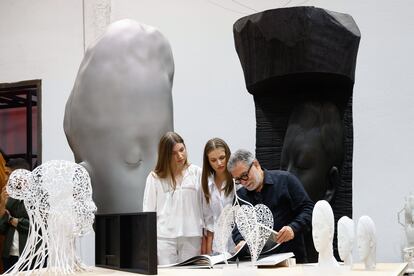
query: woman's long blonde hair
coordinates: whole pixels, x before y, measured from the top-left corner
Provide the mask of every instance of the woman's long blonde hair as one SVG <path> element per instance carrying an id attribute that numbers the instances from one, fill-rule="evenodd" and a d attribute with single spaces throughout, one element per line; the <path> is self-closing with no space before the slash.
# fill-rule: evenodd
<path id="1" fill-rule="evenodd" d="M 185 146 L 184 141 L 180 135 L 174 132 L 168 132 L 161 137 L 158 147 L 158 157 L 156 166 L 154 171 L 159 178 L 166 179 L 171 179 L 170 183 L 171 187 L 175 190 L 176 186 L 176 182 L 175 177 L 173 170 L 171 161 L 173 157 L 173 149 L 176 144 L 181 143 Z M 188 161 L 186 158 L 184 165 L 185 167 L 188 166 Z"/>

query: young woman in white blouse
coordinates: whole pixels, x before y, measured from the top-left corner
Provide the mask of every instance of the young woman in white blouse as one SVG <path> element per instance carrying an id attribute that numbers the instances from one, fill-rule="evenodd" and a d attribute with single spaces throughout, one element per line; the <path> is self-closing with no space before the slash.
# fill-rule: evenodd
<path id="1" fill-rule="evenodd" d="M 234 190 L 233 179 L 231 175 L 227 170 L 227 162 L 231 154 L 230 150 L 225 141 L 219 138 L 213 138 L 208 141 L 205 146 L 203 156 L 203 168 L 201 181 L 204 197 L 204 214 L 206 218 L 205 233 L 202 246 L 207 254 L 214 252 L 217 252 L 217 246 L 214 241 L 214 226 L 224 207 L 229 204 L 232 204 L 234 199 Z M 230 237 L 227 250 L 229 251 L 234 249 L 235 246 Z"/>
<path id="2" fill-rule="evenodd" d="M 200 186 L 201 168 L 188 163 L 186 148 L 183 139 L 176 133 L 172 132 L 168 132 L 160 139 L 158 150 L 158 159 L 155 169 L 147 177 L 143 203 L 143 211 L 155 211 L 157 214 L 157 246 L 158 264 L 162 265 L 180 262 L 185 260 L 193 256 L 200 254 L 201 246 L 202 229 L 203 227 L 202 194 Z"/>

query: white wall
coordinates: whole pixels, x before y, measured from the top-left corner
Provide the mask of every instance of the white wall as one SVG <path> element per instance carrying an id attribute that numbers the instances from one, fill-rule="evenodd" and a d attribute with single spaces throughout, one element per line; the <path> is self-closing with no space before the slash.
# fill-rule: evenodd
<path id="1" fill-rule="evenodd" d="M 370 215 L 376 223 L 378 238 L 377 254 L 379 261 L 397 261 L 401 260 L 400 250 L 404 236 L 402 229 L 397 222 L 397 213 L 403 206 L 404 197 L 409 191 L 414 192 L 414 187 L 412 177 L 412 170 L 414 150 L 414 98 L 412 82 L 414 56 L 412 52 L 414 45 L 413 33 L 414 27 L 414 20 L 410 11 L 414 6 L 412 1 L 396 0 L 398 1 L 351 1 L 352 5 L 343 0 L 341 5 L 331 5 L 328 0 L 323 2 L 324 7 L 351 14 L 359 26 L 362 36 L 359 53 L 354 91 L 354 168 L 353 184 L 354 218 L 358 218 L 365 214 Z"/>
<path id="2" fill-rule="evenodd" d="M 112 1 L 112 21 L 130 17 L 140 22 L 157 27 L 169 40 L 172 48 L 175 65 L 175 72 L 173 90 L 174 118 L 174 128 L 184 139 L 188 148 L 190 161 L 201 166 L 203 148 L 208 139 L 218 136 L 228 141 L 232 149 L 243 147 L 251 150 L 255 149 L 255 122 L 253 97 L 245 90 L 243 73 L 234 46 L 232 27 L 233 22 L 239 18 L 240 14 L 231 13 L 204 0 L 157 1 L 148 0 L 135 1 Z"/>
<path id="3" fill-rule="evenodd" d="M 402 208 L 404 195 L 409 191 L 414 191 L 411 174 L 411 158 L 414 154 L 414 129 L 412 119 L 414 115 L 414 95 L 410 78 L 414 71 L 414 59 L 411 53 L 414 48 L 414 20 L 411 14 L 414 4 L 411 0 L 386 1 L 382 0 L 354 0 L 320 1 L 314 0 L 306 3 L 335 11 L 348 13 L 353 16 L 362 33 L 354 92 L 354 219 L 366 213 L 371 216 L 377 224 L 378 242 L 378 261 L 401 261 L 399 250 L 403 236 L 402 228 L 397 224 L 396 213 Z M 255 147 L 255 119 L 253 99 L 246 91 L 242 71 L 234 46 L 232 30 L 233 23 L 244 15 L 231 10 L 252 13 L 229 0 L 180 0 L 172 1 L 150 0 L 112 0 L 112 21 L 128 17 L 159 28 L 171 42 L 175 63 L 175 76 L 173 89 L 175 130 L 183 136 L 186 141 L 192 163 L 201 164 L 202 149 L 206 140 L 217 135 L 227 140 L 233 150 L 243 147 L 253 151 Z M 65 103 L 72 87 L 83 52 L 82 27 L 82 1 L 44 0 L 1 0 L 0 5 L 0 82 L 9 82 L 37 78 L 43 79 L 43 158 L 47 160 L 58 158 L 72 160 L 72 156 L 64 135 L 62 124 Z M 281 6 L 281 1 L 258 0 L 242 2 L 259 10 Z M 88 254 L 93 254 L 91 244 L 87 243 Z M 303 1 L 291 1 L 296 5 Z"/>
<path id="4" fill-rule="evenodd" d="M 54 159 L 60 159 L 73 160 L 73 155 L 67 144 L 63 129 L 63 121 L 65 104 L 73 85 L 80 62 L 83 56 L 82 1 L 48 0 L 31 1 L 27 0 L 1 0 L 0 5 L 0 82 L 12 82 L 31 79 L 42 79 L 42 133 L 43 161 Z M 93 236 L 85 237 L 89 242 L 82 246 L 84 258 L 88 264 L 94 263 Z"/>
<path id="5" fill-rule="evenodd" d="M 83 52 L 82 35 L 82 8 L 81 1 L 47 0 L 42 0 L 34 2 L 29 0 L 1 0 L 0 5 L 0 82 L 11 82 L 32 79 L 42 79 L 42 133 L 43 155 L 44 160 L 57 159 L 61 158 L 71 160 L 73 159 L 72 155 L 63 132 L 63 123 L 64 107 L 68 96 L 72 88 Z"/>

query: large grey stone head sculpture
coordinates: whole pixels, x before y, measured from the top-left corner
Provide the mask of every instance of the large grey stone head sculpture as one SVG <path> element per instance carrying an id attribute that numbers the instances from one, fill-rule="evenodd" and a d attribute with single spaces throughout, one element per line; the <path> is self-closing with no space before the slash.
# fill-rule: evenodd
<path id="1" fill-rule="evenodd" d="M 155 165 L 159 138 L 166 132 L 173 130 L 172 88 L 174 69 L 172 52 L 168 41 L 157 29 L 126 19 L 111 24 L 101 38 L 88 49 L 82 62 L 71 94 L 66 104 L 64 128 L 70 147 L 74 153 L 76 162 L 81 162 L 87 169 L 91 177 L 94 193 L 94 199 L 98 208 L 98 213 L 121 213 L 141 211 L 146 176 Z"/>

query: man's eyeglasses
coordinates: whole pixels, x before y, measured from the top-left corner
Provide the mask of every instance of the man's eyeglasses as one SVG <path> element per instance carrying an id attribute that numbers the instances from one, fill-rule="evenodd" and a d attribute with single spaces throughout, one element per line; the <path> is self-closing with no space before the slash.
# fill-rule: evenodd
<path id="1" fill-rule="evenodd" d="M 247 181 L 249 178 L 249 174 L 251 167 L 252 169 L 253 161 L 249 166 L 248 170 L 238 177 L 234 178 L 235 184 L 241 184 L 241 181 Z"/>

